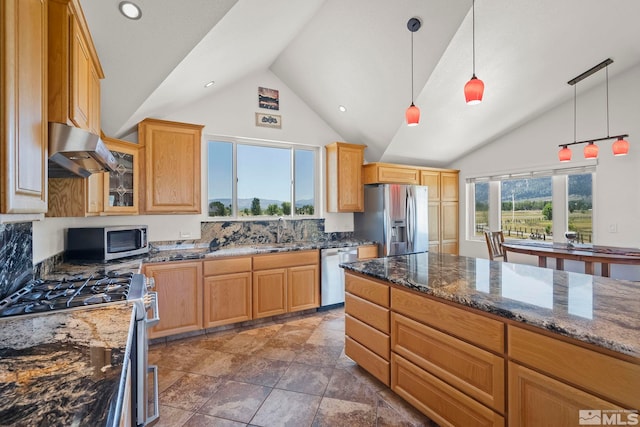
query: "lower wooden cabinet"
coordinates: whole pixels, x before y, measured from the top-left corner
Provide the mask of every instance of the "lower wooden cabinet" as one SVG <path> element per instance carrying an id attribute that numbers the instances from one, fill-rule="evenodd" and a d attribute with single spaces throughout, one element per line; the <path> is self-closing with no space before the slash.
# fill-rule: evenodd
<path id="1" fill-rule="evenodd" d="M 392 352 L 391 359 L 391 389 L 438 424 L 442 426 L 460 426 L 469 427 L 504 426 L 504 418 L 500 415 L 443 381 L 400 356 Z"/>
<path id="2" fill-rule="evenodd" d="M 561 426 L 575 426 L 580 425 L 580 411 L 596 410 L 601 411 L 623 409 L 619 406 L 556 380 L 515 363 L 509 362 L 509 427 Z M 627 421 L 625 413 L 619 413 L 623 420 Z M 603 425 L 599 421 L 596 425 Z"/>
<path id="3" fill-rule="evenodd" d="M 204 329 L 244 321 L 252 319 L 252 257 L 230 257 L 203 261 L 204 313 Z"/>
<path id="4" fill-rule="evenodd" d="M 292 312 L 319 307 L 319 251 L 315 250 L 290 252 L 260 255 L 253 257 L 253 318 L 267 317 Z"/>
<path id="5" fill-rule="evenodd" d="M 144 274 L 148 277 L 152 277 L 155 281 L 155 289 L 158 294 L 158 309 L 160 317 L 160 322 L 149 331 L 149 338 L 156 338 L 203 329 L 203 307 L 202 262 L 185 262 L 148 264 L 144 265 Z"/>
<path id="6" fill-rule="evenodd" d="M 287 313 L 287 269 L 281 268 L 253 272 L 253 318 L 259 318 L 272 316 Z"/>

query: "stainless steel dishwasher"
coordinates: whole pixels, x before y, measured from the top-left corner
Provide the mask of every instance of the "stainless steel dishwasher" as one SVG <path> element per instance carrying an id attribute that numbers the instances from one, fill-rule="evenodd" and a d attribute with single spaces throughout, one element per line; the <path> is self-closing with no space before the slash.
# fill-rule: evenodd
<path id="1" fill-rule="evenodd" d="M 357 260 L 357 247 L 348 247 L 346 248 L 321 249 L 321 307 L 334 306 L 344 304 L 345 298 L 344 273 L 342 268 L 338 264 L 345 262 L 352 262 Z"/>

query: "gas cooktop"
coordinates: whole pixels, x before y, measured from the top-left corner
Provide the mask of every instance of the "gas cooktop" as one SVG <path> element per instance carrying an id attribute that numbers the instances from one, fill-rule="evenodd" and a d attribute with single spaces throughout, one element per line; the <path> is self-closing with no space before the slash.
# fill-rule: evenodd
<path id="1" fill-rule="evenodd" d="M 134 273 L 110 273 L 70 277 L 59 280 L 47 280 L 37 279 L 29 281 L 24 287 L 10 295 L 0 302 L 0 317 L 52 311 L 84 306 L 109 303 L 127 300 L 129 296 L 132 280 Z"/>

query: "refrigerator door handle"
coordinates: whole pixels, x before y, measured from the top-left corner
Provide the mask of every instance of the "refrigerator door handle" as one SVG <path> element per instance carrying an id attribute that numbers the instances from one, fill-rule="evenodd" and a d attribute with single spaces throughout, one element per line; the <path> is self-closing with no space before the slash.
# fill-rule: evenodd
<path id="1" fill-rule="evenodd" d="M 414 241 L 415 219 L 415 196 L 409 187 L 407 193 L 406 223 L 407 225 L 407 252 L 413 252 L 414 248 Z"/>

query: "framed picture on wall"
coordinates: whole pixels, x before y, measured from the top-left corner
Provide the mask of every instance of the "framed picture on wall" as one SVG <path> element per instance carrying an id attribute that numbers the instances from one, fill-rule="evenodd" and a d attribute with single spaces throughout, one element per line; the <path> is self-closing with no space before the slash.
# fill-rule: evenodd
<path id="1" fill-rule="evenodd" d="M 274 89 L 259 87 L 258 90 L 259 108 L 263 108 L 273 110 L 279 110 L 279 91 Z"/>
<path id="2" fill-rule="evenodd" d="M 282 120 L 280 115 L 269 114 L 261 113 L 255 113 L 255 120 L 256 126 L 260 126 L 265 127 L 281 129 Z"/>

